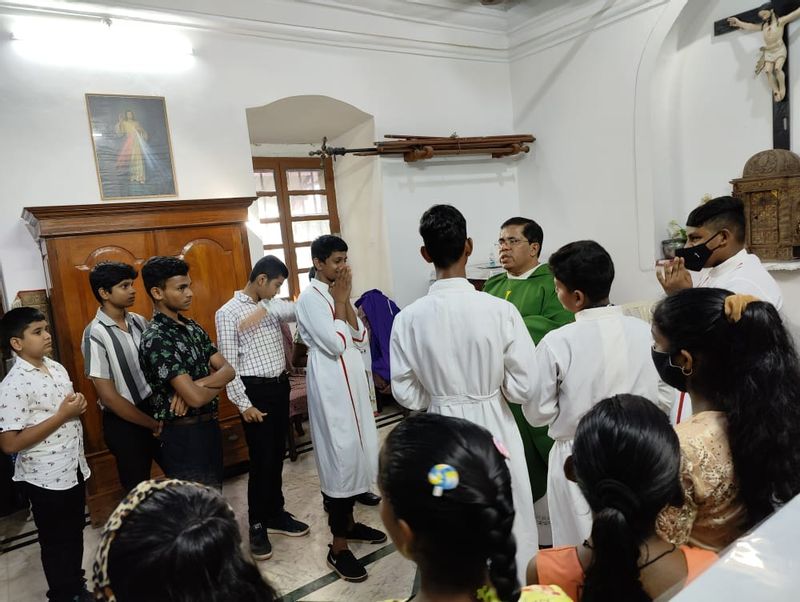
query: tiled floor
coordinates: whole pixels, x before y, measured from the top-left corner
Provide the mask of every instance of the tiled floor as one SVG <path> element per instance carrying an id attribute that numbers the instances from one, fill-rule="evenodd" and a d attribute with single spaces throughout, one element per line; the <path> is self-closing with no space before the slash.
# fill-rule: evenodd
<path id="1" fill-rule="evenodd" d="M 271 536 L 274 553 L 272 559 L 257 563 L 263 574 L 279 592 L 285 602 L 306 601 L 371 601 L 408 597 L 411 592 L 415 571 L 413 564 L 401 557 L 389 542 L 379 545 L 353 544 L 352 549 L 358 558 L 369 556 L 369 577 L 365 583 L 353 584 L 339 580 L 326 565 L 327 544 L 330 540 L 326 515 L 322 509 L 318 478 L 312 450 L 301 454 L 295 462 L 286 461 L 284 467 L 284 492 L 287 510 L 311 525 L 311 534 L 298 538 Z M 0 591 L 0 602 L 40 602 L 45 600 L 46 585 L 39 558 L 39 547 L 33 535 L 24 536 L 36 528 L 22 512 L 0 520 Z M 246 490 L 247 476 L 241 475 L 225 481 L 223 491 L 236 512 L 243 538 L 247 539 Z M 88 526 L 84 532 L 84 567 L 89 577 L 100 530 Z M 356 519 L 372 526 L 381 527 L 378 509 L 356 504 Z M 378 419 L 380 442 L 400 418 L 393 406 Z"/>

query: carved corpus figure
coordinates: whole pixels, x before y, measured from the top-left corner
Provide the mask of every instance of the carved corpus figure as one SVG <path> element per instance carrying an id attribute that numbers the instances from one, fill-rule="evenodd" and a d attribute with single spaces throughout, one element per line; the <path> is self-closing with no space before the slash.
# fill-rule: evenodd
<path id="1" fill-rule="evenodd" d="M 784 29 L 787 24 L 800 17 L 800 7 L 784 16 L 778 17 L 771 4 L 767 3 L 760 8 L 758 15 L 763 20 L 761 24 L 745 22 L 735 17 L 728 18 L 728 25 L 748 31 L 762 31 L 765 45 L 761 49 L 761 54 L 755 69 L 756 76 L 763 70 L 766 74 L 770 86 L 773 92 L 773 98 L 775 102 L 780 102 L 786 95 L 785 80 L 785 75 L 783 68 L 787 55 L 787 49 L 783 39 Z"/>

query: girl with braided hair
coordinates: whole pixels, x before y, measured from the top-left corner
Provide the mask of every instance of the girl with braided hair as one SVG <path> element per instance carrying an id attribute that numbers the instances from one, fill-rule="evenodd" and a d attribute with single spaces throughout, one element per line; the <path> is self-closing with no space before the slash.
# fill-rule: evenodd
<path id="1" fill-rule="evenodd" d="M 792 341 L 775 307 L 754 297 L 716 288 L 687 289 L 666 298 L 655 308 L 653 319 L 653 360 L 664 382 L 691 395 L 694 414 L 690 420 L 676 426 L 682 453 L 681 477 L 684 496 L 682 507 L 665 510 L 658 518 L 658 531 L 665 538 L 677 544 L 686 543 L 717 551 L 727 546 L 800 492 L 800 363 Z"/>
<path id="2" fill-rule="evenodd" d="M 589 602 L 623 601 L 628 602 L 648 601 L 681 588 L 716 560 L 716 553 L 684 546 L 679 547 L 662 540 L 655 532 L 655 517 L 664 506 L 681 501 L 679 476 L 680 454 L 678 438 L 667 417 L 658 407 L 643 397 L 632 395 L 617 395 L 600 401 L 582 418 L 577 428 L 572 453 L 563 466 L 567 477 L 578 484 L 592 511 L 593 524 L 590 538 L 581 547 L 567 546 L 542 551 L 529 563 L 527 577 L 529 583 L 557 584 L 576 601 Z"/>
<path id="3" fill-rule="evenodd" d="M 432 599 L 465 600 L 517 601 L 519 587 L 515 561 L 516 545 L 512 530 L 514 518 L 510 474 L 503 446 L 484 428 L 464 419 L 433 414 L 418 414 L 405 419 L 388 436 L 381 452 L 379 482 L 383 498 L 380 515 L 399 552 L 417 564 L 421 578 L 421 590 L 414 602 L 425 602 Z"/>
<path id="4" fill-rule="evenodd" d="M 264 580 L 255 564 L 243 555 L 239 530 L 233 511 L 219 492 L 201 484 L 172 479 L 145 481 L 136 486 L 116 508 L 104 527 L 93 567 L 94 599 L 109 602 L 224 602 L 230 601 L 271 602 L 277 600 L 277 595 Z"/>

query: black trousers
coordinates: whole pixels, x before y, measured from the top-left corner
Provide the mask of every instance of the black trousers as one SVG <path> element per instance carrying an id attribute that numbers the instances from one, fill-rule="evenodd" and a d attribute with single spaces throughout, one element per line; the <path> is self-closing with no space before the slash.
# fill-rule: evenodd
<path id="1" fill-rule="evenodd" d="M 82 567 L 83 545 L 83 531 L 85 523 L 85 489 L 82 474 L 78 471 L 78 484 L 68 490 L 52 490 L 25 483 L 25 488 L 31 503 L 34 521 L 37 528 L 41 552 L 41 560 L 48 586 L 47 598 L 51 601 L 70 601 L 82 592 L 85 586 L 84 573 Z"/>
<path id="2" fill-rule="evenodd" d="M 189 424 L 181 424 L 179 420 L 175 422 L 165 422 L 160 438 L 161 442 L 157 460 L 167 477 L 201 483 L 221 490 L 223 477 L 223 460 L 221 432 L 217 419 Z"/>
<path id="3" fill-rule="evenodd" d="M 12 481 L 14 471 L 14 464 L 10 456 L 0 452 L 0 517 L 8 515 L 28 506 L 23 490 L 25 484 Z"/>
<path id="4" fill-rule="evenodd" d="M 346 537 L 351 525 L 350 523 L 357 495 L 346 498 L 335 498 L 322 493 L 324 499 L 328 510 L 328 524 L 332 534 L 335 537 Z"/>
<path id="5" fill-rule="evenodd" d="M 141 482 L 150 479 L 152 462 L 158 449 L 159 443 L 150 430 L 125 420 L 108 410 L 102 412 L 104 438 L 106 444 L 116 461 L 119 479 L 126 493 Z"/>
<path id="6" fill-rule="evenodd" d="M 270 519 L 278 517 L 284 508 L 284 497 L 282 491 L 282 472 L 286 446 L 286 439 L 289 426 L 289 404 L 290 384 L 288 379 L 271 383 L 259 383 L 247 377 L 242 377 L 248 397 L 253 406 L 262 412 L 267 413 L 262 422 L 246 422 L 242 419 L 245 436 L 249 450 L 248 509 L 250 526 L 259 523 L 266 524 Z"/>

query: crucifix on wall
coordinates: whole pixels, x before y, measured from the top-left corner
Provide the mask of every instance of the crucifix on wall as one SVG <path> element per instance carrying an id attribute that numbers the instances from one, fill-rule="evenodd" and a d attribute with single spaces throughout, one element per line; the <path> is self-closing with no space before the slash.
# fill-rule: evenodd
<path id="1" fill-rule="evenodd" d="M 760 31 L 765 39 L 755 70 L 756 75 L 764 72 L 769 83 L 773 99 L 773 148 L 790 150 L 789 118 L 790 114 L 789 90 L 788 49 L 789 41 L 787 24 L 800 17 L 800 9 L 795 1 L 785 1 L 781 2 L 775 1 L 716 22 L 714 28 L 714 35 L 721 35 L 737 29 L 748 31 Z"/>

